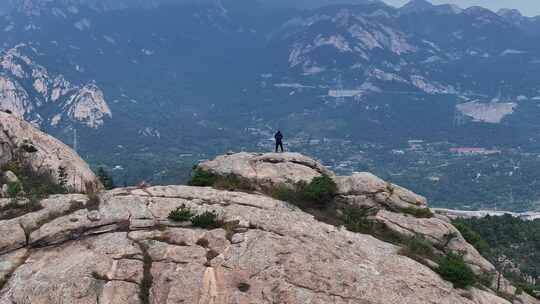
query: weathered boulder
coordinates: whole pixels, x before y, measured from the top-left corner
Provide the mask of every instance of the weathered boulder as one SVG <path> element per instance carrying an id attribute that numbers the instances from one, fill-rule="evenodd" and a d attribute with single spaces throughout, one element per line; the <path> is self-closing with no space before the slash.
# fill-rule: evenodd
<path id="1" fill-rule="evenodd" d="M 480 303 L 503 304 L 512 304 L 508 300 L 498 297 L 491 293 L 482 290 L 476 289 L 471 292 L 471 296 L 475 299 L 475 302 Z M 521 302 L 524 303 L 529 303 L 527 302 Z"/>
<path id="2" fill-rule="evenodd" d="M 2 184 L 4 185 L 0 185 L 0 198 L 3 198 L 8 197 L 8 192 L 9 186 L 6 184 Z"/>
<path id="3" fill-rule="evenodd" d="M 16 219 L 14 220 L 8 220 L 0 221 L 0 229 L 2 237 L 0 239 L 0 254 L 13 251 L 14 250 L 22 248 L 27 245 L 25 231 Z"/>
<path id="4" fill-rule="evenodd" d="M 213 160 L 203 162 L 198 165 L 199 168 L 216 174 L 225 176 L 231 174 L 244 178 L 252 182 L 253 186 L 260 189 L 274 186 L 280 184 L 294 184 L 300 181 L 309 182 L 314 178 L 323 175 L 333 176 L 333 173 L 318 162 L 310 158 L 298 153 L 249 153 L 244 152 L 234 154 L 219 156 Z"/>
<path id="5" fill-rule="evenodd" d="M 263 154 L 242 152 L 234 154 L 219 156 L 213 160 L 201 162 L 197 168 L 222 176 L 233 175 L 246 179 L 256 190 L 267 190 L 278 185 L 287 185 L 293 188 L 297 182 L 302 181 L 308 183 L 314 178 L 326 175 L 334 180 L 338 188 L 337 199 L 340 203 L 354 207 L 375 207 L 397 211 L 408 208 L 427 208 L 427 203 L 425 198 L 397 185 L 386 182 L 370 173 L 365 172 L 356 173 L 351 176 L 339 176 L 315 160 L 297 153 L 269 153 Z"/>
<path id="6" fill-rule="evenodd" d="M 334 179 L 338 187 L 338 199 L 340 202 L 353 207 L 378 207 L 383 209 L 387 209 L 399 212 L 404 209 L 411 208 L 427 208 L 427 202 L 425 198 L 397 185 L 386 182 L 370 173 L 363 172 L 361 173 L 355 173 L 350 176 L 339 176 Z"/>
<path id="7" fill-rule="evenodd" d="M 3 173 L 3 178 L 6 183 L 15 183 L 19 182 L 19 180 L 17 176 L 11 171 L 7 171 Z"/>
<path id="8" fill-rule="evenodd" d="M 0 166 L 4 165 L 16 159 L 20 159 L 29 164 L 35 170 L 45 170 L 51 172 L 53 177 L 58 180 L 59 167 L 63 167 L 67 176 L 67 186 L 79 192 L 85 192 L 88 190 L 100 189 L 102 186 L 98 179 L 85 162 L 73 151 L 67 146 L 58 140 L 38 130 L 30 124 L 13 115 L 0 111 Z"/>
<path id="9" fill-rule="evenodd" d="M 42 203 L 44 209 L 7 221 L 0 221 L 0 235 L 19 235 L 14 226 L 22 231 L 21 238 L 5 238 L 0 255 L 0 281 L 7 280 L 0 290 L 0 304 L 44 303 L 206 303 L 397 303 L 486 304 L 506 302 L 495 295 L 473 289 L 469 292 L 455 289 L 429 268 L 399 253 L 399 247 L 363 234 L 354 233 L 319 222 L 309 215 L 283 202 L 259 195 L 183 186 L 165 186 L 141 189 L 131 188 L 112 190 L 101 195 L 99 204 L 82 196 L 55 196 Z M 179 227 L 167 219 L 169 212 L 184 204 L 195 212 L 214 211 L 227 223 L 233 224 L 210 230 L 192 227 Z"/>
<path id="10" fill-rule="evenodd" d="M 409 215 L 391 212 L 384 210 L 380 210 L 371 219 L 382 224 L 391 231 L 399 234 L 399 235 L 412 237 L 417 236 L 421 236 L 439 247 L 445 247 L 449 250 L 465 253 L 464 259 L 478 274 L 495 272 L 495 267 L 490 263 L 471 245 L 467 242 L 453 225 L 445 221 L 435 217 L 429 218 L 418 218 Z"/>
<path id="11" fill-rule="evenodd" d="M 25 248 L 13 251 L 7 254 L 1 255 L 0 264 L 0 287 L 4 281 L 5 284 L 5 281 L 8 277 L 14 271 L 21 265 L 25 262 L 28 255 L 28 250 Z"/>

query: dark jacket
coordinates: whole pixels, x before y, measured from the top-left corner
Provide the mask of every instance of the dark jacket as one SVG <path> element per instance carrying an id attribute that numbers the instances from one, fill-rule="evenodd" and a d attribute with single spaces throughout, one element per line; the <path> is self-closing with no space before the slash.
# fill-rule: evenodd
<path id="1" fill-rule="evenodd" d="M 282 142 L 283 136 L 281 132 L 279 131 L 275 134 L 274 138 L 275 137 L 276 142 Z"/>

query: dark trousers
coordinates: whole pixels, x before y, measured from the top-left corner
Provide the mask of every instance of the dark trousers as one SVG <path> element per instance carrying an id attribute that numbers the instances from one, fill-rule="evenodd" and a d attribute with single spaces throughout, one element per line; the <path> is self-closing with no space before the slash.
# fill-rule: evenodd
<path id="1" fill-rule="evenodd" d="M 284 144 L 280 141 L 277 141 L 276 143 L 275 150 L 276 154 L 278 152 L 278 148 L 281 148 L 281 152 L 284 152 L 283 145 Z"/>

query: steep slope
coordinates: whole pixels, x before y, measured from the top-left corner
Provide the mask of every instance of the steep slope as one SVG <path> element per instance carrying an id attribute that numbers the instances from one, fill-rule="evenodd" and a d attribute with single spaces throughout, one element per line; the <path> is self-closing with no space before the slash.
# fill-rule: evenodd
<path id="1" fill-rule="evenodd" d="M 540 227 L 540 221 L 516 217 L 510 214 L 502 214 L 495 216 L 490 216 L 463 218 L 461 214 L 453 222 L 475 245 L 487 257 L 492 261 L 501 264 L 506 276 L 519 283 L 525 289 L 534 290 L 538 290 L 538 281 L 540 265 L 540 257 L 537 250 L 539 241 L 536 237 Z"/>
<path id="2" fill-rule="evenodd" d="M 428 212 L 427 202 L 425 198 L 397 185 L 386 182 L 368 172 L 356 173 L 350 176 L 337 176 L 316 161 L 297 153 L 270 153 L 266 154 L 250 153 L 239 153 L 220 156 L 213 160 L 200 163 L 195 174 L 206 172 L 214 176 L 216 186 L 227 185 L 227 180 L 233 188 L 259 191 L 275 195 L 277 189 L 287 188 L 294 189 L 311 182 L 314 178 L 328 176 L 336 183 L 337 189 L 332 202 L 328 202 L 325 211 L 318 210 L 301 203 L 302 208 L 313 214 L 318 218 L 335 224 L 340 222 L 340 218 L 345 218 L 344 224 L 348 227 L 350 223 L 347 219 L 352 214 L 362 214 L 355 224 L 363 224 L 362 232 L 374 235 L 379 238 L 406 246 L 407 239 L 421 238 L 432 244 L 438 254 L 450 252 L 461 252 L 465 261 L 479 276 L 491 277 L 491 282 L 486 287 L 493 287 L 497 284 L 502 284 L 501 292 L 511 295 L 515 293 L 515 288 L 506 280 L 496 283 L 495 275 L 499 271 L 472 246 L 468 243 L 445 215 Z M 429 265 L 439 262 L 436 257 L 419 258 Z M 527 295 L 523 295 L 520 300 L 537 302 Z M 241 182 L 235 182 L 236 178 L 240 178 Z"/>
<path id="3" fill-rule="evenodd" d="M 66 186 L 77 192 L 83 192 L 100 189 L 102 186 L 98 179 L 83 160 L 70 148 L 58 140 L 38 130 L 29 123 L 24 121 L 12 114 L 5 113 L 0 111 L 0 167 L 15 161 L 30 165 L 33 170 L 40 172 L 50 172 L 54 179 L 58 182 L 59 178 L 59 169 L 62 167 L 66 175 L 65 180 Z"/>
<path id="4" fill-rule="evenodd" d="M 332 207 L 346 213 L 347 208 L 356 208 L 366 210 L 366 220 L 382 225 L 387 229 L 401 235 L 412 237 L 418 235 L 423 236 L 438 246 L 446 247 L 451 250 L 467 252 L 465 259 L 479 272 L 489 273 L 495 271 L 494 267 L 487 261 L 460 236 L 447 241 L 445 235 L 457 234 L 457 230 L 449 224 L 449 220 L 443 217 L 439 218 L 430 215 L 419 217 L 409 216 L 405 213 L 414 214 L 427 210 L 427 202 L 425 198 L 399 186 L 384 181 L 369 173 L 356 173 L 350 176 L 337 176 L 317 162 L 300 154 L 292 153 L 276 154 L 272 153 L 268 154 L 237 153 L 239 154 L 221 156 L 212 161 L 203 162 L 198 166 L 201 170 L 222 176 L 235 175 L 247 180 L 258 190 L 263 192 L 284 185 L 293 189 L 300 182 L 308 183 L 316 177 L 331 176 L 337 186 L 336 196 Z"/>
<path id="5" fill-rule="evenodd" d="M 341 230 L 318 222 L 303 212 L 291 209 L 281 202 L 260 196 L 180 186 L 139 189 L 122 189 L 104 194 L 98 211 L 90 211 L 85 208 L 55 219 L 49 217 L 59 210 L 69 210 L 69 199 L 85 202 L 85 197 L 69 197 L 52 199 L 46 202 L 49 207 L 35 215 L 30 215 L 2 223 L 0 230 L 11 237 L 1 245 L 5 267 L 13 270 L 0 294 L 0 303 L 22 303 L 26 301 L 45 303 L 60 303 L 82 301 L 86 303 L 143 303 L 138 294 L 149 293 L 150 303 L 266 303 L 351 303 L 366 301 L 373 303 L 392 303 L 397 296 L 406 303 L 475 303 L 461 295 L 428 268 L 396 253 L 398 248 L 370 237 Z M 231 233 L 219 228 L 208 231 L 191 227 L 178 227 L 165 219 L 169 212 L 183 203 L 197 211 L 212 210 L 218 212 L 228 221 L 237 221 L 237 225 Z M 30 217 L 50 220 L 39 228 Z M 26 243 L 24 231 L 17 223 L 23 223 L 24 229 L 32 231 Z M 505 303 L 501 299 L 491 303 Z M 483 292 L 474 289 L 473 294 Z"/>

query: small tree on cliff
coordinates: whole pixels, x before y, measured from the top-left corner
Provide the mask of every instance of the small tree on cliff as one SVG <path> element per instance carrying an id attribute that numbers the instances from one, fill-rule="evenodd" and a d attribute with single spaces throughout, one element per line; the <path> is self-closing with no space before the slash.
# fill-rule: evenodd
<path id="1" fill-rule="evenodd" d="M 98 170 L 97 175 L 99 179 L 105 188 L 105 189 L 109 190 L 114 188 L 114 181 L 112 177 L 103 167 L 99 167 Z"/>
<path id="2" fill-rule="evenodd" d="M 58 185 L 62 187 L 67 193 L 68 181 L 68 174 L 65 167 L 61 166 L 58 169 Z"/>

